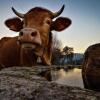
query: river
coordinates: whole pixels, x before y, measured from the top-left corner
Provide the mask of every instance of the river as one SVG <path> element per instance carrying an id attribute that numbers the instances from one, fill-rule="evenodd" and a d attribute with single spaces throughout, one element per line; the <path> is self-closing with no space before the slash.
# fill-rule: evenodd
<path id="1" fill-rule="evenodd" d="M 75 68 L 73 69 L 69 69 L 71 70 L 66 71 L 63 69 L 61 69 L 57 71 L 52 71 L 52 81 L 53 81 L 60 84 L 65 84 L 66 85 L 79 87 L 83 88 L 83 83 L 82 78 L 81 69 Z"/>

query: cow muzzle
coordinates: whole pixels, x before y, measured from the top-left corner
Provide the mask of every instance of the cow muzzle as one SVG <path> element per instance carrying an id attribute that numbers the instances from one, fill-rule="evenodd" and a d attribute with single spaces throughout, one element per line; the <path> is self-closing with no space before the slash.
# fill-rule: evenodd
<path id="1" fill-rule="evenodd" d="M 32 49 L 41 48 L 42 46 L 42 41 L 41 40 L 39 31 L 35 29 L 31 28 L 25 28 L 21 30 L 18 37 L 18 42 L 21 46 L 22 48 L 27 49 Z"/>

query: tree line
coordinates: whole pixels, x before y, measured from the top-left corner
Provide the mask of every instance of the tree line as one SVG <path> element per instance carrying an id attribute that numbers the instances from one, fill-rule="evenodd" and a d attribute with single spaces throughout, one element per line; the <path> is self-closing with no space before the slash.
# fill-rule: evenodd
<path id="1" fill-rule="evenodd" d="M 73 47 L 65 46 L 62 50 L 62 44 L 61 40 L 58 39 L 56 35 L 54 35 L 53 40 L 53 49 L 52 47 L 53 52 L 52 59 L 52 64 L 57 65 L 72 64 L 70 65 L 80 63 L 82 62 L 82 59 L 80 59 L 80 61 L 75 62 L 74 60 L 73 62 L 74 52 L 74 48 Z"/>

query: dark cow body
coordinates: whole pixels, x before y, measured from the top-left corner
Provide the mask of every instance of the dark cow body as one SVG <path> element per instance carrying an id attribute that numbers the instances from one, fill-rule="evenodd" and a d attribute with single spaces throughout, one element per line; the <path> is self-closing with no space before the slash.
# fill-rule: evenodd
<path id="1" fill-rule="evenodd" d="M 18 12 L 12 7 L 13 12 L 19 17 L 16 17 L 9 19 L 5 21 L 5 25 L 11 30 L 17 32 L 19 32 L 19 36 L 15 37 L 5 37 L 0 40 L 0 63 L 1 65 L 6 67 L 19 65 L 26 66 L 32 66 L 37 63 L 37 58 L 40 57 L 42 62 L 42 64 L 46 65 L 50 65 L 51 64 L 52 50 L 52 32 L 50 31 L 54 30 L 57 31 L 61 31 L 68 27 L 71 23 L 71 21 L 69 18 L 63 17 L 58 17 L 59 15 L 63 12 L 64 6 L 64 4 L 61 9 L 58 12 L 54 13 L 46 9 L 39 7 L 37 7 L 33 8 L 26 13 L 27 14 L 22 14 Z M 57 18 L 54 22 L 53 19 L 57 17 L 59 18 Z"/>
<path id="2" fill-rule="evenodd" d="M 1 39 L 0 42 L 1 46 L 0 47 L 0 63 L 2 66 L 6 66 L 10 67 L 8 66 L 18 65 L 19 64 L 19 60 L 21 59 L 17 59 L 15 58 L 20 58 L 20 54 L 17 52 L 20 52 L 20 48 L 17 43 L 16 40 L 17 42 L 17 37 L 12 38 L 8 37 L 5 37 Z"/>
<path id="3" fill-rule="evenodd" d="M 84 55 L 84 60 L 82 69 L 82 73 L 84 85 L 85 88 L 94 90 L 99 91 L 100 91 L 100 43 L 93 45 L 89 47 L 86 51 Z"/>

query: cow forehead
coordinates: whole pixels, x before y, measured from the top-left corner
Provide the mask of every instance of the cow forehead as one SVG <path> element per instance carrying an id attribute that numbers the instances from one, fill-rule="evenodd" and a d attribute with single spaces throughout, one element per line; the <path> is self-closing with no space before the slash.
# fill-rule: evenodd
<path id="1" fill-rule="evenodd" d="M 34 7 L 36 8 L 33 8 L 26 13 L 25 16 L 27 17 L 31 17 L 32 16 L 34 17 L 37 16 L 35 17 L 44 16 L 46 17 L 47 16 L 52 18 L 53 15 L 52 12 L 46 9 L 38 7 Z"/>
<path id="2" fill-rule="evenodd" d="M 39 7 L 34 7 L 36 8 L 33 8 L 26 13 L 28 13 L 35 12 L 33 13 L 38 12 L 43 12 L 41 13 L 46 12 L 53 14 L 52 13 L 52 12 L 47 9 Z"/>

